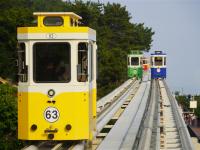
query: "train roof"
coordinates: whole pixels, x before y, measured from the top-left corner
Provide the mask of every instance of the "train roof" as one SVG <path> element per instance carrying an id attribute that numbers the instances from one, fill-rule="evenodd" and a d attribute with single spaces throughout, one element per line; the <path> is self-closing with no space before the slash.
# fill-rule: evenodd
<path id="1" fill-rule="evenodd" d="M 142 51 L 138 50 L 131 50 L 129 54 L 130 55 L 142 55 L 144 53 Z"/>
<path id="2" fill-rule="evenodd" d="M 33 15 L 36 16 L 70 16 L 72 18 L 77 19 L 79 19 L 77 20 L 82 19 L 82 17 L 72 12 L 34 12 Z"/>
<path id="3" fill-rule="evenodd" d="M 37 17 L 37 24 L 34 26 L 22 27 L 18 27 L 17 30 L 17 36 L 18 40 L 28 40 L 43 39 L 60 40 L 64 39 L 71 40 L 89 40 L 96 41 L 96 32 L 94 29 L 87 27 L 89 26 L 84 26 L 80 25 L 80 21 L 78 20 L 82 19 L 82 17 L 72 12 L 34 12 L 33 15 Z"/>
<path id="4" fill-rule="evenodd" d="M 153 55 L 165 55 L 167 54 L 161 51 L 153 51 L 155 52 L 150 54 Z"/>

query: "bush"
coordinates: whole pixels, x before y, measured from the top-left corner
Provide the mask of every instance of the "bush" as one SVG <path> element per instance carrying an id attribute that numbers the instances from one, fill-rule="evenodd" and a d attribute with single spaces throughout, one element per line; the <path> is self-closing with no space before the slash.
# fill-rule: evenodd
<path id="1" fill-rule="evenodd" d="M 17 140 L 17 100 L 17 95 L 16 97 L 17 92 L 17 88 L 11 86 L 6 84 L 1 84 L 0 87 L 0 150 L 17 149 L 21 143 Z"/>

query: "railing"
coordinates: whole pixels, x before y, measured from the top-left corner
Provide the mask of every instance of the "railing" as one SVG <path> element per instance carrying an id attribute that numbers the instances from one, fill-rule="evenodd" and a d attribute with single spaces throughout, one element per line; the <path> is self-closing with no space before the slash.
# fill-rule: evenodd
<path id="1" fill-rule="evenodd" d="M 169 97 L 172 108 L 176 123 L 178 131 L 179 131 L 180 136 L 181 140 L 181 144 L 184 150 L 193 150 L 194 148 L 192 144 L 188 130 L 186 125 L 180 112 L 179 111 L 178 105 L 176 100 L 172 94 L 171 93 L 165 81 L 163 81 L 163 82 L 165 86 L 165 88 Z"/>

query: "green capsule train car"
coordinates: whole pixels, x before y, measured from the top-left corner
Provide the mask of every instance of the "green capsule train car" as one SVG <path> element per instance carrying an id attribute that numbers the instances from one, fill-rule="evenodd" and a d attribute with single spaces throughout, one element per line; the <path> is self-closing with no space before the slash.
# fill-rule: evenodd
<path id="1" fill-rule="evenodd" d="M 137 51 L 135 50 L 133 51 L 131 51 L 128 55 L 128 78 L 131 78 L 136 77 L 138 79 L 142 79 L 143 74 L 142 63 L 141 65 L 143 54 L 141 51 L 137 50 Z"/>

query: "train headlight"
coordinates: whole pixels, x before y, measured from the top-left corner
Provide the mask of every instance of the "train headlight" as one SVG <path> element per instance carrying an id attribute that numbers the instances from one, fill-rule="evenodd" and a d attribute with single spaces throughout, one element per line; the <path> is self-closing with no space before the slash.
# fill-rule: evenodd
<path id="1" fill-rule="evenodd" d="M 52 89 L 51 88 L 48 92 L 48 96 L 51 97 L 53 97 L 55 95 L 55 91 Z"/>
<path id="2" fill-rule="evenodd" d="M 71 130 L 72 126 L 69 124 L 67 124 L 66 127 L 65 127 L 67 131 Z"/>
<path id="3" fill-rule="evenodd" d="M 160 68 L 157 68 L 157 72 L 160 72 Z"/>
<path id="4" fill-rule="evenodd" d="M 31 127 L 32 132 L 33 131 L 37 130 L 37 125 L 33 124 Z"/>
<path id="5" fill-rule="evenodd" d="M 136 74 L 137 74 L 137 70 L 134 70 L 133 73 Z"/>

